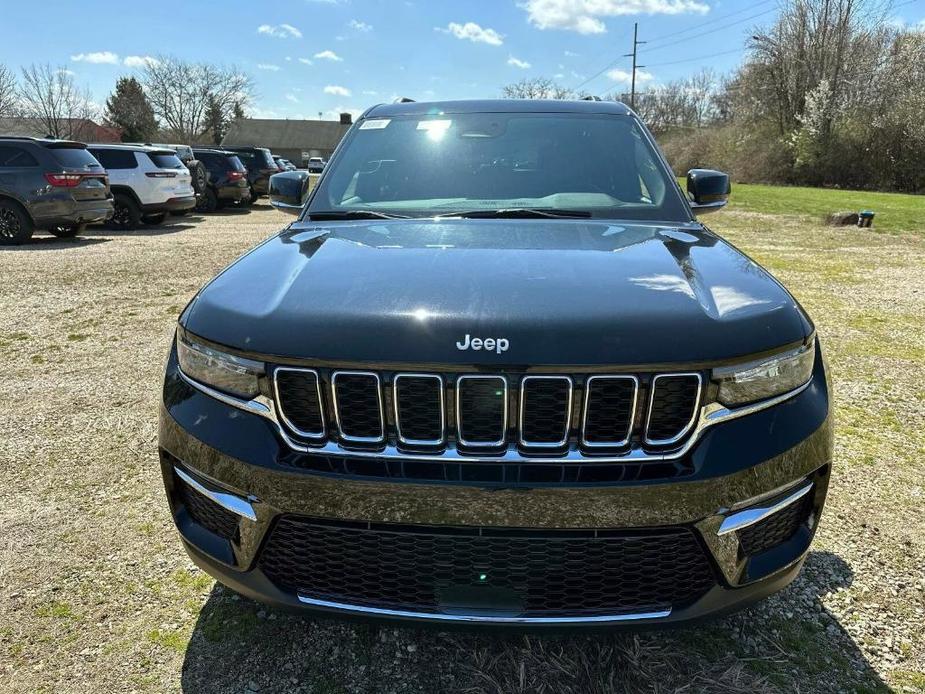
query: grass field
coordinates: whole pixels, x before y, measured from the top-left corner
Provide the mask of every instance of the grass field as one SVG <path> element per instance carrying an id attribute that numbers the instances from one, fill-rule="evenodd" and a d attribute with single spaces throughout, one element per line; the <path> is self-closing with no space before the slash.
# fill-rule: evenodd
<path id="1" fill-rule="evenodd" d="M 16 692 L 176 691 L 197 692 L 576 692 L 925 692 L 925 237 L 925 226 L 915 220 L 923 198 L 736 185 L 731 208 L 704 220 L 780 277 L 813 316 L 833 373 L 837 429 L 831 493 L 815 543 L 800 578 L 787 590 L 740 614 L 685 630 L 590 635 L 496 636 L 363 626 L 288 615 L 239 598 L 216 584 L 186 559 L 167 511 L 156 452 L 156 415 L 164 357 L 179 312 L 198 287 L 232 259 L 289 221 L 263 204 L 248 214 L 224 213 L 123 235 L 96 230 L 67 243 L 46 236 L 23 248 L 0 250 L 0 396 L 6 404 L 0 427 L 0 690 Z M 877 210 L 876 231 L 820 226 L 820 215 L 847 207 Z"/>

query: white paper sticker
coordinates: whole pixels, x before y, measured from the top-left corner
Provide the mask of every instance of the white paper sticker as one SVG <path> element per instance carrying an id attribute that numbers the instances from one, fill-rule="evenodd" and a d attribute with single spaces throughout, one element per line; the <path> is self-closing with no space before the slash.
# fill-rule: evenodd
<path id="1" fill-rule="evenodd" d="M 370 129 L 382 129 L 387 127 L 391 121 L 391 119 L 369 119 L 362 122 L 359 129 L 363 130 Z"/>

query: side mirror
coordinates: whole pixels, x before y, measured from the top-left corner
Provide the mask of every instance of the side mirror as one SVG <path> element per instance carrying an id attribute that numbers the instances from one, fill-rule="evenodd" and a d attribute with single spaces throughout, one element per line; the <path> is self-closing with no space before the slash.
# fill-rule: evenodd
<path id="1" fill-rule="evenodd" d="M 274 208 L 289 214 L 298 215 L 302 210 L 304 199 L 304 194 L 307 190 L 308 173 L 304 171 L 285 171 L 271 176 L 269 180 L 269 197 L 270 203 Z"/>
<path id="2" fill-rule="evenodd" d="M 705 169 L 691 169 L 687 175 L 687 190 L 692 211 L 696 214 L 703 214 L 715 211 L 725 206 L 731 191 L 729 176 L 722 172 Z"/>

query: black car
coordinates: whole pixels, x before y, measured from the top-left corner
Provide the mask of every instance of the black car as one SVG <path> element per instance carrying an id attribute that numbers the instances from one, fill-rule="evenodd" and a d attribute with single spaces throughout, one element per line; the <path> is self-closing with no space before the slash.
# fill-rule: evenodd
<path id="1" fill-rule="evenodd" d="M 235 152 L 247 170 L 247 177 L 250 189 L 252 203 L 259 197 L 266 196 L 268 191 L 269 177 L 280 171 L 269 149 L 261 147 L 249 146 L 223 146 L 224 150 Z"/>
<path id="2" fill-rule="evenodd" d="M 250 199 L 250 190 L 247 178 L 247 171 L 235 153 L 217 149 L 203 149 L 197 148 L 193 150 L 196 158 L 204 167 L 207 174 L 206 183 L 196 209 L 203 212 L 212 212 L 229 203 L 239 203 Z"/>
<path id="3" fill-rule="evenodd" d="M 773 276 L 695 218 L 724 206 L 730 189 L 727 175 L 706 169 L 689 172 L 685 196 L 639 117 L 621 104 L 596 101 L 491 101 L 373 106 L 349 131 L 294 223 L 232 264 L 200 291 L 183 311 L 167 363 L 160 414 L 159 451 L 170 508 L 187 551 L 200 567 L 234 590 L 267 603 L 326 614 L 447 624 L 537 627 L 668 625 L 735 610 L 781 589 L 797 576 L 817 528 L 827 492 L 833 450 L 829 376 L 812 320 Z"/>
<path id="4" fill-rule="evenodd" d="M 70 141 L 24 137 L 0 137 L 0 245 L 20 244 L 28 240 L 36 229 L 46 230 L 59 237 L 74 237 L 90 224 L 104 221 L 113 214 L 113 201 L 106 172 L 96 159 L 88 152 L 84 144 Z"/>

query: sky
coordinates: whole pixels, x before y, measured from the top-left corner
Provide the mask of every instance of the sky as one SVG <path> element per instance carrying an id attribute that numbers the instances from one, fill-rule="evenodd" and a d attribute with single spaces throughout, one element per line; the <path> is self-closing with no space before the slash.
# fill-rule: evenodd
<path id="1" fill-rule="evenodd" d="M 277 118 L 336 118 L 339 112 L 359 113 L 368 106 L 406 96 L 419 101 L 499 97 L 503 86 L 526 78 L 547 77 L 564 86 L 599 95 L 627 90 L 631 69 L 633 22 L 639 22 L 639 71 L 636 78 L 639 91 L 692 73 L 707 66 L 722 74 L 736 67 L 745 53 L 744 44 L 754 27 L 771 25 L 778 10 L 777 0 L 379 0 L 223 0 L 181 0 L 169 3 L 45 0 L 38 12 L 30 2 L 0 0 L 0 62 L 13 69 L 32 62 L 50 63 L 70 71 L 78 85 L 89 87 L 97 103 L 103 104 L 119 75 L 140 74 L 146 61 L 162 55 L 237 66 L 253 77 L 256 97 L 247 110 L 254 117 Z M 897 0 L 891 11 L 891 22 L 922 25 L 925 0 Z"/>

